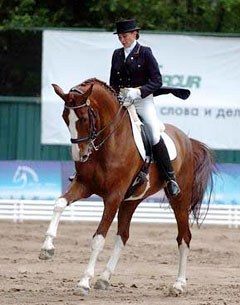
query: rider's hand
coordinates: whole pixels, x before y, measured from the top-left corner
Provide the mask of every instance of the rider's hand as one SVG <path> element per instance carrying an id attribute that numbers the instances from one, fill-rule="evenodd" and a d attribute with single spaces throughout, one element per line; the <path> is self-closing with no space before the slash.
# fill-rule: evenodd
<path id="1" fill-rule="evenodd" d="M 141 92 L 139 88 L 124 88 L 126 92 L 126 97 L 129 99 L 134 100 L 138 98 L 141 98 Z"/>
<path id="2" fill-rule="evenodd" d="M 120 95 L 122 103 L 123 106 L 128 107 L 133 104 L 134 100 L 141 97 L 141 93 L 139 88 L 123 88 L 121 89 L 120 90 Z"/>
<path id="3" fill-rule="evenodd" d="M 128 107 L 132 105 L 134 101 L 133 100 L 128 98 L 124 98 L 122 104 L 124 107 Z"/>

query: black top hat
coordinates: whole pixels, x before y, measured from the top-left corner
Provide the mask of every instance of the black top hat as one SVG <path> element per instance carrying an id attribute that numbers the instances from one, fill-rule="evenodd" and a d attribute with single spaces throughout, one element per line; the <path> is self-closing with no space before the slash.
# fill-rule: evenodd
<path id="1" fill-rule="evenodd" d="M 112 34 L 117 34 L 131 32 L 136 30 L 140 30 L 140 29 L 137 25 L 136 20 L 132 19 L 130 19 L 128 20 L 118 21 L 116 24 L 116 31 Z"/>

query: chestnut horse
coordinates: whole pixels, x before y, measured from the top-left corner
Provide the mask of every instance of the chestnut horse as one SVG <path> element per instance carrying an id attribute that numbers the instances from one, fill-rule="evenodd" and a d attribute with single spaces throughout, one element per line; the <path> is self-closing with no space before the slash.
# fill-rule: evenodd
<path id="1" fill-rule="evenodd" d="M 72 147 L 72 157 L 75 162 L 76 175 L 69 188 L 61 197 L 57 199 L 54 207 L 52 220 L 49 225 L 39 258 L 48 259 L 54 255 L 54 246 L 53 241 L 56 235 L 60 217 L 65 208 L 72 203 L 83 198 L 87 198 L 93 194 L 99 195 L 103 199 L 104 205 L 103 215 L 91 242 L 91 252 L 88 265 L 76 288 L 76 294 L 84 295 L 89 293 L 97 259 L 104 246 L 106 235 L 117 213 L 118 217 L 117 235 L 113 251 L 103 272 L 95 284 L 94 288 L 107 289 L 123 248 L 128 240 L 130 223 L 134 212 L 141 201 L 165 187 L 165 182 L 154 163 L 150 163 L 148 181 L 143 183 L 129 198 L 125 198 L 128 189 L 144 163 L 137 149 L 133 136 L 130 118 L 125 107 L 121 106 L 114 90 L 105 83 L 94 78 L 72 88 L 69 93 L 65 93 L 58 85 L 53 84 L 56 94 L 62 98 L 64 102 L 63 118 L 70 132 Z M 170 289 L 175 293 L 182 293 L 186 287 L 186 267 L 191 235 L 189 224 L 189 216 L 192 211 L 195 220 L 199 221 L 199 213 L 205 190 L 209 184 L 212 190 L 212 178 L 214 163 L 211 152 L 203 143 L 190 138 L 174 126 L 166 124 L 166 132 L 174 141 L 177 151 L 177 156 L 173 162 L 173 165 L 181 191 L 175 198 L 168 198 L 176 219 L 178 231 L 177 240 L 179 252 L 179 265 L 177 277 Z"/>

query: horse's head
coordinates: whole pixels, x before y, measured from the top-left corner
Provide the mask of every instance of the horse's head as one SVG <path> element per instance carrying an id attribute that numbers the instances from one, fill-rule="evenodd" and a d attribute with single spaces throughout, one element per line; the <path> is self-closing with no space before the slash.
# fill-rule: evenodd
<path id="1" fill-rule="evenodd" d="M 73 87 L 68 93 L 64 93 L 62 89 L 56 84 L 52 84 L 53 87 L 57 95 L 58 95 L 63 99 L 65 103 L 63 112 L 62 116 L 69 130 L 71 135 L 72 151 L 72 156 L 74 161 L 79 161 L 84 162 L 88 160 L 88 158 L 92 151 L 92 140 L 96 137 L 95 114 L 90 101 L 89 96 L 91 95 L 92 91 L 93 84 L 90 85 L 88 89 L 84 92 L 80 86 Z"/>
<path id="2" fill-rule="evenodd" d="M 105 83 L 95 78 L 91 78 L 81 84 L 74 87 L 67 93 L 64 93 L 62 89 L 57 85 L 53 84 L 55 92 L 64 100 L 65 104 L 63 114 L 63 118 L 71 134 L 72 152 L 73 161 L 86 162 L 93 150 L 98 150 L 112 135 L 124 116 L 122 111 L 122 107 L 120 107 L 115 91 Z"/>

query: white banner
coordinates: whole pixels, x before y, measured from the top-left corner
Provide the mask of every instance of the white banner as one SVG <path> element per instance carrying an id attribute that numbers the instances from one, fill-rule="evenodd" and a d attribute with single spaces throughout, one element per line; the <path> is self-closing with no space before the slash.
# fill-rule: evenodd
<path id="1" fill-rule="evenodd" d="M 238 134 L 240 127 L 240 38 L 234 37 L 224 37 L 156 34 L 140 33 L 139 44 L 150 46 L 159 64 L 165 86 L 185 87 L 191 89 L 191 96 L 185 102 L 171 95 L 163 95 L 156 98 L 159 111 L 159 117 L 163 122 L 175 125 L 184 131 L 190 136 L 205 143 L 214 149 L 240 149 L 240 142 Z M 89 78 L 95 77 L 108 83 L 109 77 L 111 58 L 114 49 L 121 47 L 116 35 L 108 32 L 94 32 L 47 30 L 43 32 L 42 81 L 42 144 L 70 144 L 70 136 L 62 118 L 63 103 L 55 93 L 51 85 L 56 82 L 66 93 L 71 88 Z"/>

